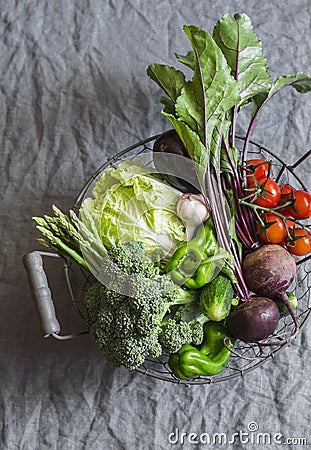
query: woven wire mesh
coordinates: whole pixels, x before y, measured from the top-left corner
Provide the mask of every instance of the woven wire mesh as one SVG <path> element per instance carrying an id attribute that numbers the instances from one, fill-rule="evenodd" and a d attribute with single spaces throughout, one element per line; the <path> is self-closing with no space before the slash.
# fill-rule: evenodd
<path id="1" fill-rule="evenodd" d="M 164 353 L 160 358 L 147 358 L 143 364 L 136 371 L 151 377 L 169 382 L 187 385 L 209 384 L 228 380 L 242 376 L 246 373 L 255 369 L 272 358 L 283 349 L 289 345 L 289 343 L 278 346 L 268 346 L 263 348 L 259 355 L 257 344 L 245 343 L 238 340 L 227 367 L 221 374 L 212 376 L 198 376 L 190 380 L 181 380 L 175 377 L 168 366 L 169 355 Z M 301 166 L 311 154 L 311 149 L 299 159 L 290 165 L 279 156 L 260 144 L 250 141 L 249 158 L 254 159 L 262 158 L 272 160 L 274 177 L 278 181 L 291 184 L 294 188 L 308 190 L 306 183 L 300 179 Z M 121 161 L 134 159 L 140 156 L 144 156 L 144 163 L 152 165 L 152 142 L 156 140 L 158 135 L 143 140 L 121 151 L 101 165 L 85 184 L 78 195 L 73 207 L 77 213 L 83 200 L 90 192 L 93 186 L 100 178 L 105 170 L 112 167 L 117 167 Z M 298 300 L 298 307 L 296 312 L 301 330 L 306 323 L 311 311 L 311 259 L 307 257 L 297 260 L 297 276 L 290 290 L 295 293 Z M 74 280 L 74 272 L 78 269 L 70 264 L 65 264 L 66 279 L 71 298 L 77 312 L 84 318 L 85 310 L 83 299 L 86 291 L 96 280 L 90 274 L 83 271 L 76 287 Z M 274 335 L 291 336 L 295 325 L 290 315 L 281 318 Z M 244 141 L 243 137 L 237 136 L 238 141 Z"/>

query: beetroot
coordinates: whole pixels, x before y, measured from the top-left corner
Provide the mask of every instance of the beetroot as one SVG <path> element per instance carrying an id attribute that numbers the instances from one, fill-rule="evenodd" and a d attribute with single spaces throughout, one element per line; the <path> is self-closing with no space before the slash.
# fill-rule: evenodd
<path id="1" fill-rule="evenodd" d="M 278 323 L 280 317 L 279 310 L 275 302 L 268 298 L 262 297 L 254 297 L 249 300 L 241 304 L 234 309 L 227 318 L 227 327 L 231 334 L 236 338 L 246 342 L 258 342 L 264 340 L 273 333 Z"/>
<path id="2" fill-rule="evenodd" d="M 279 245 L 269 244 L 261 247 L 252 253 L 248 254 L 243 261 L 243 270 L 246 283 L 249 289 L 258 295 L 265 296 L 271 298 L 278 297 L 287 290 L 294 280 L 296 273 L 296 263 L 294 259 L 287 250 Z"/>
<path id="3" fill-rule="evenodd" d="M 283 340 L 279 340 L 275 345 L 280 345 L 295 337 L 299 329 L 299 323 L 294 310 L 288 298 L 286 291 L 292 283 L 295 277 L 297 269 L 295 260 L 286 249 L 279 245 L 273 244 L 267 244 L 246 256 L 243 262 L 243 271 L 246 284 L 249 290 L 253 292 L 258 296 L 267 297 L 270 302 L 273 300 L 279 300 L 283 302 L 292 317 L 295 327 L 294 331 L 290 337 Z M 269 315 L 276 313 L 271 312 L 269 307 L 267 311 L 268 316 L 268 321 L 270 321 Z M 277 315 L 272 319 L 272 323 Z M 270 307 L 274 310 L 274 307 Z M 271 329 L 273 328 L 271 323 Z"/>

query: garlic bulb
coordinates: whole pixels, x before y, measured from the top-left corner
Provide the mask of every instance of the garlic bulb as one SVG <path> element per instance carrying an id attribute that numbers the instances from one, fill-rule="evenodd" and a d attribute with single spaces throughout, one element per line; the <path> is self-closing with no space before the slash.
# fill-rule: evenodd
<path id="1" fill-rule="evenodd" d="M 198 225 L 203 224 L 209 217 L 209 212 L 205 202 L 202 194 L 197 195 L 195 194 L 186 193 L 186 194 L 181 195 L 177 204 L 177 215 L 184 221 L 186 228 L 186 240 L 190 241 L 192 238 Z"/>

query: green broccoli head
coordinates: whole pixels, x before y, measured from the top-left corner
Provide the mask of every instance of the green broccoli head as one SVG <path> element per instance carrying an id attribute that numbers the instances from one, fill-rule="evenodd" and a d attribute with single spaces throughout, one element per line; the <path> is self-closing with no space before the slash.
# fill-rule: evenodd
<path id="1" fill-rule="evenodd" d="M 154 263 L 146 254 L 143 242 L 137 241 L 131 241 L 124 243 L 120 243 L 112 247 L 108 252 L 108 256 L 113 263 L 122 271 L 128 275 L 134 275 L 143 278 L 153 279 L 159 277 L 159 269 Z"/>
<path id="2" fill-rule="evenodd" d="M 100 341 L 101 345 L 101 349 L 103 353 L 110 362 L 117 367 L 124 366 L 130 370 L 134 370 L 143 364 L 148 355 L 156 357 L 160 356 L 162 352 L 162 349 L 156 337 L 153 338 L 149 336 L 136 339 L 133 335 L 126 338 L 117 338 L 112 342 L 107 343 Z"/>
<path id="3" fill-rule="evenodd" d="M 111 290 L 127 296 L 137 298 L 141 297 L 141 292 L 148 290 L 151 284 L 150 290 L 172 290 L 167 279 L 166 286 L 164 280 L 160 275 L 160 270 L 144 251 L 144 247 L 143 243 L 134 241 L 124 243 L 120 243 L 110 248 L 107 255 L 103 255 L 99 268 L 97 268 L 96 276 L 101 283 Z"/>
<path id="4" fill-rule="evenodd" d="M 163 351 L 158 341 L 157 335 L 158 329 L 147 319 L 150 309 L 147 301 L 145 307 L 142 302 L 139 308 L 132 298 L 124 296 L 109 289 L 99 283 L 95 283 L 86 293 L 85 302 L 87 314 L 86 319 L 91 338 L 99 345 L 104 355 L 110 362 L 116 366 L 124 366 L 130 369 L 135 369 L 140 366 L 148 355 L 155 356 L 160 356 Z M 149 327 L 146 328 L 148 322 Z"/>
<path id="5" fill-rule="evenodd" d="M 194 318 L 192 318 L 188 321 L 182 319 L 182 313 L 178 309 L 175 314 L 170 314 L 163 320 L 161 332 L 159 335 L 159 341 L 167 353 L 175 353 L 185 344 L 199 345 L 203 342 L 204 335 L 203 324 L 209 320 L 205 315 L 201 314 Z"/>
<path id="6" fill-rule="evenodd" d="M 163 351 L 159 337 L 163 319 L 173 305 L 190 303 L 197 299 L 197 294 L 183 289 L 175 284 L 168 275 L 162 275 L 149 257 L 142 252 L 142 246 L 123 244 L 111 249 L 112 257 L 114 264 L 106 264 L 105 269 L 108 279 L 114 280 L 115 290 L 110 283 L 108 287 L 98 282 L 89 288 L 85 296 L 86 320 L 89 329 L 90 335 L 100 347 L 106 358 L 116 366 L 122 365 L 130 369 L 135 369 L 141 365 L 147 356 L 159 357 Z M 138 258 L 137 267 L 135 265 L 136 258 Z M 135 255 L 130 255 L 135 251 Z"/>
<path id="7" fill-rule="evenodd" d="M 158 336 L 161 330 L 162 320 L 171 304 L 168 293 L 164 295 L 159 287 L 153 290 L 148 285 L 148 290 L 143 290 L 141 285 L 141 278 L 138 282 L 140 289 L 135 293 L 141 296 L 129 297 L 115 292 L 98 283 L 94 284 L 87 292 L 85 302 L 87 313 L 87 322 L 91 337 L 100 347 L 106 358 L 116 366 L 122 365 L 130 369 L 135 369 L 140 366 L 147 356 L 159 357 L 163 351 Z"/>
<path id="8" fill-rule="evenodd" d="M 165 351 L 169 353 L 175 353 L 186 343 L 192 343 L 192 331 L 189 323 L 183 321 L 178 323 L 175 319 L 169 317 L 162 326 L 161 333 L 160 331 L 159 338 L 160 342 Z"/>
<path id="9" fill-rule="evenodd" d="M 204 332 L 203 325 L 208 319 L 206 316 L 202 315 L 201 314 L 200 318 L 192 320 L 189 324 L 191 331 L 192 336 L 191 337 L 192 339 L 191 343 L 196 346 L 201 344 L 203 340 L 204 336 Z"/>

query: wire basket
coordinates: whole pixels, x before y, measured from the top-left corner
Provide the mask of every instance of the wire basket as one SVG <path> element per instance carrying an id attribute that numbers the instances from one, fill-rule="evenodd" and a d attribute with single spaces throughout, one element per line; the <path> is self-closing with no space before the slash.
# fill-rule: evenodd
<path id="1" fill-rule="evenodd" d="M 198 376 L 190 380 L 180 380 L 173 375 L 168 365 L 169 355 L 165 354 L 158 358 L 147 358 L 142 366 L 136 369 L 136 371 L 148 376 L 165 381 L 186 385 L 194 385 L 209 384 L 228 380 L 239 377 L 255 369 L 272 358 L 290 344 L 286 343 L 277 347 L 264 347 L 263 352 L 259 357 L 257 353 L 258 347 L 254 344 L 237 341 L 234 352 L 230 358 L 229 365 L 221 374 L 212 376 Z M 134 159 L 138 157 L 143 158 L 145 164 L 152 166 L 152 144 L 160 135 L 156 135 L 140 141 L 133 145 L 121 151 L 106 161 L 87 181 L 76 198 L 73 208 L 77 213 L 83 201 L 91 192 L 93 186 L 101 177 L 105 170 L 112 167 L 116 168 L 121 161 Z M 255 142 L 250 141 L 249 155 L 254 159 L 263 158 L 272 160 L 275 180 L 290 184 L 297 189 L 308 190 L 308 186 L 300 179 L 301 165 L 311 153 L 311 149 L 291 165 L 287 163 L 280 157 L 265 147 Z M 291 288 L 298 300 L 298 307 L 296 312 L 301 329 L 306 323 L 311 311 L 311 263 L 310 256 L 297 260 L 297 276 Z M 96 280 L 88 273 L 65 260 L 64 269 L 66 282 L 72 303 L 83 319 L 85 315 L 85 310 L 83 300 L 86 289 Z M 289 334 L 293 331 L 294 324 L 290 315 L 280 319 L 276 333 Z M 55 332 L 46 333 L 58 339 L 70 339 L 87 332 L 64 336 L 59 335 L 60 329 Z M 241 142 L 245 139 L 237 135 L 237 140 Z M 79 273 L 78 278 L 74 277 L 78 269 Z"/>

